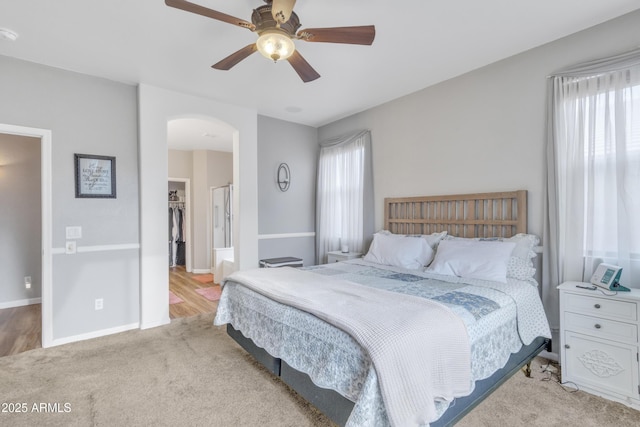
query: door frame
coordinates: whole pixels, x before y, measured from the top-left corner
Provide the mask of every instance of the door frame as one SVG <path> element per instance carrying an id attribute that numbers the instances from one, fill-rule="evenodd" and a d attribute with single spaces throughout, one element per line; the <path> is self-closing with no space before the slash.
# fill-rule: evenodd
<path id="1" fill-rule="evenodd" d="M 41 224 L 42 228 L 41 241 L 42 258 L 41 263 L 41 302 L 42 324 L 41 340 L 43 348 L 50 347 L 53 341 L 52 284 L 52 131 L 47 129 L 34 128 L 0 123 L 0 133 L 31 137 L 40 139 L 41 149 Z"/>

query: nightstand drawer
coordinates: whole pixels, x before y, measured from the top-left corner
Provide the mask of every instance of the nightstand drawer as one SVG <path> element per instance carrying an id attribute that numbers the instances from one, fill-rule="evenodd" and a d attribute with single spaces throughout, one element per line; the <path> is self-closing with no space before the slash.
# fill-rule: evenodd
<path id="1" fill-rule="evenodd" d="M 580 332 L 589 335 L 612 340 L 619 340 L 632 343 L 636 343 L 638 339 L 638 326 L 635 324 L 627 323 L 568 312 L 565 312 L 564 318 L 565 324 L 564 329 L 568 331 Z"/>
<path id="2" fill-rule="evenodd" d="M 589 296 L 567 293 L 565 303 L 565 310 L 571 312 L 577 312 L 585 314 L 621 320 L 633 321 L 637 320 L 637 307 L 635 302 L 631 302 L 601 298 L 596 296 L 593 297 Z"/>

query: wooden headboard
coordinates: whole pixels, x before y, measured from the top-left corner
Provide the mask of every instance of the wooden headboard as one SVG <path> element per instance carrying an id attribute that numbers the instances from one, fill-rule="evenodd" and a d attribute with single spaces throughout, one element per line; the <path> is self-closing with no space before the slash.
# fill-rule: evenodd
<path id="1" fill-rule="evenodd" d="M 385 198 L 385 229 L 397 234 L 429 234 L 446 230 L 449 235 L 461 237 L 510 237 L 518 233 L 527 233 L 527 190 L 517 190 L 519 191 L 457 195 L 414 197 L 394 198 Z"/>

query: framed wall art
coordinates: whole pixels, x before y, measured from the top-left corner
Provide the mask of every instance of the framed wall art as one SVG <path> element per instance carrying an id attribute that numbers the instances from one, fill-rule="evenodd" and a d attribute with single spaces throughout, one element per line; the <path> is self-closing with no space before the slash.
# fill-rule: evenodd
<path id="1" fill-rule="evenodd" d="M 98 155 L 74 154 L 75 166 L 75 198 L 116 198 L 116 161 L 115 157 Z"/>

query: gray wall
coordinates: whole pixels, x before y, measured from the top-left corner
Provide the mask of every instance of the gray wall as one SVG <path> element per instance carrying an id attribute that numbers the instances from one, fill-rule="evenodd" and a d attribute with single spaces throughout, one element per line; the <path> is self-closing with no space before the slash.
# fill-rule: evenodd
<path id="1" fill-rule="evenodd" d="M 192 161 L 192 151 L 176 150 L 168 150 L 168 177 L 177 178 L 185 178 L 192 179 L 193 170 Z"/>
<path id="2" fill-rule="evenodd" d="M 311 127 L 258 115 L 258 189 L 259 229 L 259 259 L 289 256 L 301 257 L 305 265 L 315 264 L 315 237 L 262 238 L 266 235 L 315 232 L 315 213 L 316 173 L 319 148 L 316 129 Z M 289 190 L 285 192 L 280 191 L 276 179 L 277 168 L 282 163 L 287 163 L 291 172 L 291 182 Z"/>
<path id="3" fill-rule="evenodd" d="M 137 94 L 136 87 L 5 57 L 0 55 L 0 91 L 2 98 L 0 105 L 0 123 L 52 130 L 52 204 L 53 217 L 52 244 L 54 248 L 65 248 L 65 226 L 82 226 L 82 238 L 77 241 L 77 247 L 131 244 L 139 244 L 137 117 Z M 120 250 L 80 253 L 73 255 L 53 254 L 53 340 L 106 330 L 113 330 L 137 324 L 139 320 L 139 249 L 125 249 Z M 117 199 L 76 199 L 74 191 L 74 153 L 116 156 Z M 94 311 L 94 301 L 97 297 L 104 299 L 104 310 Z"/>
<path id="4" fill-rule="evenodd" d="M 383 197 L 452 194 L 524 189 L 528 190 L 529 231 L 540 236 L 543 230 L 545 155 L 546 76 L 566 66 L 635 49 L 640 43 L 640 10 L 616 19 L 501 61 L 320 128 L 318 133 L 321 140 L 355 129 L 369 128 L 372 132 L 374 169 L 375 221 L 378 229 L 383 226 Z"/>
<path id="5" fill-rule="evenodd" d="M 541 236 L 543 225 L 544 145 L 546 97 L 546 75 L 569 65 L 633 49 L 640 45 L 640 10 L 614 20 L 509 58 L 322 127 L 318 129 L 319 141 L 353 130 L 367 128 L 372 130 L 376 227 L 383 227 L 383 197 L 451 194 L 524 189 L 529 191 L 529 231 Z"/>
<path id="6" fill-rule="evenodd" d="M 41 148 L 39 139 L 14 135 L 0 134 L 0 201 L 0 272 L 0 307 L 26 305 L 30 300 L 40 298 L 41 294 L 41 250 L 42 246 L 41 221 L 41 169 L 40 164 Z M 32 286 L 27 290 L 24 283 L 25 276 L 31 276 Z"/>

